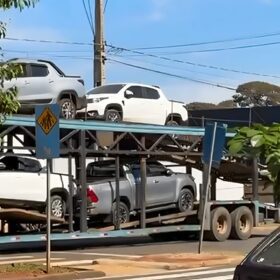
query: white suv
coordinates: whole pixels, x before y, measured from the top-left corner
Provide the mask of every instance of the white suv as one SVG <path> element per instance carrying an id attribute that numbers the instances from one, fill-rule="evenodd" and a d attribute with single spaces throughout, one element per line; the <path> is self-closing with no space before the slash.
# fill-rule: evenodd
<path id="1" fill-rule="evenodd" d="M 140 123 L 146 123 L 162 125 L 179 125 L 186 124 L 188 119 L 188 113 L 184 103 L 175 101 L 169 101 L 159 87 L 133 83 L 126 83 L 122 84 L 110 84 L 98 87 L 91 90 L 87 93 L 87 108 L 77 112 L 77 118 L 94 119 L 102 119 L 108 121 L 117 122 L 122 121 Z"/>
<path id="2" fill-rule="evenodd" d="M 46 161 L 40 161 L 35 158 L 23 156 L 11 156 L 5 156 L 0 159 L 0 207 L 7 208 L 20 208 L 33 210 L 37 210 L 41 212 L 45 212 L 46 202 L 46 167 L 40 164 Z M 51 214 L 56 217 L 60 218 L 64 218 L 67 208 L 67 204 L 69 199 L 68 176 L 59 174 L 51 174 L 50 178 L 51 198 Z M 76 187 L 74 184 L 74 193 L 76 193 Z"/>
<path id="3" fill-rule="evenodd" d="M 7 63 L 13 63 L 21 65 L 23 72 L 20 77 L 4 82 L 4 89 L 15 87 L 18 89 L 18 99 L 21 105 L 20 112 L 25 113 L 34 112 L 34 106 L 38 104 L 47 104 L 58 103 L 61 108 L 61 117 L 68 119 L 74 119 L 76 114 L 76 110 L 78 110 L 86 107 L 86 100 L 84 82 L 79 76 L 67 76 L 52 62 L 43 60 L 17 59 L 13 59 L 6 62 Z"/>

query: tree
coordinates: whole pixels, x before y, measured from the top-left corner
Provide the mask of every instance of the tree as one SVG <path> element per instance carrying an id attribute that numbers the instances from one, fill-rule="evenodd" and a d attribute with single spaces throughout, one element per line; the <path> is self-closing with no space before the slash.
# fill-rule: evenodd
<path id="1" fill-rule="evenodd" d="M 217 107 L 220 108 L 233 108 L 237 107 L 237 104 L 233 101 L 235 100 L 227 100 L 223 101 L 217 104 Z"/>
<path id="2" fill-rule="evenodd" d="M 236 134 L 228 143 L 229 149 L 229 153 L 234 156 L 243 156 L 247 158 L 253 157 L 257 157 L 260 161 L 264 161 L 267 165 L 267 169 L 269 172 L 269 180 L 273 183 L 274 189 L 274 195 L 275 205 L 278 206 L 280 202 L 280 123 L 269 126 L 265 126 L 260 124 L 255 125 L 252 127 L 245 127 L 238 129 Z"/>
<path id="3" fill-rule="evenodd" d="M 211 109 L 216 108 L 216 105 L 212 103 L 197 102 L 193 102 L 186 105 L 188 110 L 198 110 Z"/>
<path id="4" fill-rule="evenodd" d="M 280 88 L 279 86 L 264 82 L 256 81 L 252 81 L 254 82 L 250 82 L 239 85 L 236 91 L 238 93 L 234 95 L 233 94 L 233 99 L 236 104 L 240 107 L 259 106 L 268 106 L 273 105 L 280 104 Z"/>
<path id="5" fill-rule="evenodd" d="M 22 73 L 22 69 L 19 65 L 13 64 L 7 62 L 0 64 L 0 124 L 2 123 L 6 116 L 11 114 L 17 112 L 19 107 L 19 103 L 17 100 L 17 91 L 16 87 L 4 90 L 4 80 L 10 80 L 13 78 L 17 77 Z M 20 9 L 21 11 L 26 7 L 34 6 L 38 0 L 0 0 L 0 9 L 5 10 L 12 8 Z M 6 24 L 0 20 L 0 39 L 5 38 L 6 34 Z"/>

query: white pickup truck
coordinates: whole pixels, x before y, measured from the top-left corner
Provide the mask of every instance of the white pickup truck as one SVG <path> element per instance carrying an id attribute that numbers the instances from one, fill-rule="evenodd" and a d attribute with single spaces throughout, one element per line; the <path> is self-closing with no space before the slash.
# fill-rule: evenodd
<path id="1" fill-rule="evenodd" d="M 46 204 L 46 172 L 45 161 L 40 161 L 35 158 L 25 156 L 7 155 L 0 158 L 0 207 L 7 208 L 21 208 L 31 210 L 37 210 L 41 212 L 45 212 Z M 60 174 L 51 174 L 50 178 L 51 200 L 51 214 L 58 218 L 63 218 L 66 212 L 69 198 L 68 176 Z M 74 184 L 74 194 L 76 191 L 76 187 Z"/>
<path id="2" fill-rule="evenodd" d="M 142 84 L 130 83 L 125 83 L 121 84 L 110 84 L 94 88 L 87 93 L 87 108 L 81 110 L 77 112 L 77 117 L 84 119 L 102 119 L 107 121 L 118 122 L 123 121 L 128 122 L 164 125 L 181 125 L 186 124 L 188 117 L 188 113 L 184 103 L 168 100 L 160 88 L 154 86 L 150 86 Z"/>

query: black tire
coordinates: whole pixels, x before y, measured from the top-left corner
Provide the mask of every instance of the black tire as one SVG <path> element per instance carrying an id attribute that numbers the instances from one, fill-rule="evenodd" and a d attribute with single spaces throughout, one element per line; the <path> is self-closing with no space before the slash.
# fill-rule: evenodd
<path id="1" fill-rule="evenodd" d="M 66 213 L 66 203 L 63 198 L 59 195 L 52 195 L 50 201 L 51 215 L 58 218 L 64 218 Z"/>
<path id="2" fill-rule="evenodd" d="M 210 231 L 206 231 L 205 234 L 205 238 L 206 240 L 215 241 L 223 241 L 227 240 L 230 234 L 231 230 L 231 216 L 227 209 L 223 207 L 219 207 L 214 209 L 211 211 L 211 219 L 210 224 L 211 222 L 211 227 Z"/>
<path id="3" fill-rule="evenodd" d="M 106 111 L 105 114 L 105 119 L 106 121 L 115 122 L 117 123 L 122 121 L 122 119 L 121 115 L 117 110 L 113 109 L 110 109 Z"/>
<path id="4" fill-rule="evenodd" d="M 167 126 L 179 126 L 179 123 L 175 120 L 168 120 L 166 123 Z"/>
<path id="5" fill-rule="evenodd" d="M 120 212 L 119 210 L 120 215 L 119 220 L 120 220 L 120 224 L 127 223 L 130 221 L 130 212 L 128 207 L 125 203 L 121 201 L 119 205 Z M 113 209 L 112 218 L 113 224 L 116 225 L 117 223 L 117 219 L 116 214 L 117 216 L 116 209 L 117 211 L 116 202 L 114 202 L 113 204 L 112 211 Z"/>
<path id="6" fill-rule="evenodd" d="M 65 119 L 75 119 L 76 115 L 76 106 L 72 98 L 64 98 L 59 101 L 60 109 L 60 116 Z"/>
<path id="7" fill-rule="evenodd" d="M 189 189 L 185 188 L 180 191 L 178 199 L 177 206 L 180 212 L 183 212 L 188 211 L 193 209 L 194 203 L 194 197 L 193 192 Z"/>
<path id="8" fill-rule="evenodd" d="M 252 230 L 253 226 L 253 215 L 251 211 L 248 207 L 244 206 L 241 206 L 231 212 L 232 227 L 231 230 L 230 237 L 234 239 L 247 240 L 251 235 Z"/>

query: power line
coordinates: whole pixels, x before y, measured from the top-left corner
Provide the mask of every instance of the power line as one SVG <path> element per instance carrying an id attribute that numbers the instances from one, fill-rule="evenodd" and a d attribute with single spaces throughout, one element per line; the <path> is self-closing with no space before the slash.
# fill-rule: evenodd
<path id="1" fill-rule="evenodd" d="M 227 77 L 220 74 L 215 74 L 207 72 L 203 72 L 191 70 L 186 68 L 178 67 L 174 66 L 174 65 L 158 63 L 150 61 L 144 60 L 143 59 L 143 58 L 138 57 L 138 59 L 133 57 L 125 57 L 115 54 L 107 54 L 107 59 L 109 55 L 114 57 L 121 58 L 138 62 L 142 62 L 157 66 L 161 67 L 170 68 L 177 70 L 184 71 L 196 74 L 209 76 L 223 78 L 227 78 Z M 231 80 L 233 80 L 232 78 Z"/>
<path id="2" fill-rule="evenodd" d="M 23 38 L 19 38 L 6 37 L 1 39 L 1 40 L 18 41 L 30 42 L 41 43 L 48 43 L 57 44 L 74 45 L 91 46 L 95 45 L 95 43 L 91 43 L 77 42 L 64 41 L 46 40 L 31 39 Z"/>
<path id="3" fill-rule="evenodd" d="M 232 72 L 242 74 L 258 76 L 265 77 L 276 78 L 280 79 L 280 76 L 264 74 L 255 72 L 243 71 L 239 70 L 216 66 L 203 64 L 199 63 L 195 63 L 190 61 L 186 61 L 177 59 L 173 59 L 168 57 L 156 55 L 154 54 L 146 53 L 125 48 L 121 47 L 117 47 L 112 45 L 106 44 L 106 46 L 110 47 L 119 51 L 124 51 L 141 55 L 159 59 L 171 62 L 181 63 L 190 65 L 200 67 L 218 70 L 228 72 Z"/>
<path id="4" fill-rule="evenodd" d="M 280 77 L 280 76 L 261 73 L 245 71 L 223 67 L 216 66 L 212 65 L 208 65 L 199 63 L 195 63 L 190 61 L 179 60 L 153 54 L 142 52 L 121 47 L 114 46 L 109 44 L 106 44 L 106 46 L 111 48 L 118 52 L 124 52 L 124 51 L 140 55 L 145 56 L 151 57 L 164 60 L 166 61 L 186 64 L 198 67 L 213 69 L 226 72 L 231 72 L 241 74 L 251 75 L 264 77 L 275 78 L 279 79 Z M 31 39 L 23 38 L 19 38 L 6 37 L 1 39 L 3 40 L 18 41 L 30 42 L 45 43 L 62 44 L 69 45 L 73 45 L 92 46 L 93 44 L 94 43 L 73 42 L 65 41 L 43 40 Z"/>
<path id="5" fill-rule="evenodd" d="M 132 48 L 135 50 L 148 50 L 157 49 L 176 48 L 184 47 L 195 46 L 204 45 L 213 44 L 230 42 L 246 40 L 255 39 L 265 38 L 268 37 L 279 36 L 280 34 L 279 30 L 278 32 L 267 33 L 263 34 L 248 36 L 238 37 L 226 39 L 217 40 L 211 41 L 207 41 L 191 43 L 182 44 L 172 45 L 160 46 L 146 47 Z"/>
<path id="6" fill-rule="evenodd" d="M 174 52 L 167 52 L 161 54 L 170 55 L 187 54 L 196 53 L 215 52 L 231 50 L 245 49 L 252 48 L 268 46 L 276 45 L 280 44 L 280 41 L 276 41 L 276 42 L 263 43 L 246 45 L 241 46 L 229 47 L 217 48 L 213 49 L 195 50 L 186 51 Z"/>
<path id="7" fill-rule="evenodd" d="M 104 7 L 103 13 L 105 14 L 108 2 L 108 0 L 106 0 Z"/>
<path id="8" fill-rule="evenodd" d="M 106 60 L 110 61 L 127 66 L 143 70 L 147 71 L 164 75 L 177 78 L 186 80 L 202 84 L 209 85 L 217 87 L 222 88 L 229 90 L 236 91 L 236 88 L 234 88 L 219 84 L 216 84 L 211 82 L 200 80 L 195 79 L 184 76 L 179 75 L 161 71 L 144 67 L 141 66 L 128 63 L 113 59 L 109 58 Z"/>
<path id="9" fill-rule="evenodd" d="M 88 0 L 88 7 L 86 6 L 85 1 L 86 0 L 82 0 L 83 6 L 88 22 L 93 35 L 93 37 L 95 33 L 92 20 L 91 8 L 90 7 L 90 3 Z M 89 12 L 88 10 L 89 7 Z"/>

